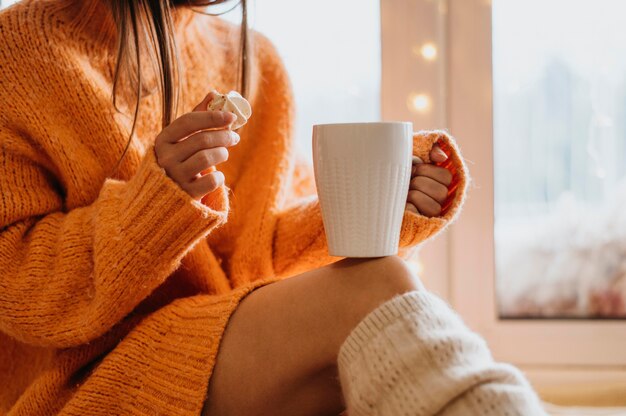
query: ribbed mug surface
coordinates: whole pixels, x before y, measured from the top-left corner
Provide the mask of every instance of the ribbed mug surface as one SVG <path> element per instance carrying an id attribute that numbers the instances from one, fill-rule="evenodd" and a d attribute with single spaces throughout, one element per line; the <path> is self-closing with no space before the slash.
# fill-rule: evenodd
<path id="1" fill-rule="evenodd" d="M 402 220 L 408 192 L 412 161 L 412 124 L 405 122 L 383 122 L 379 123 L 351 123 L 314 125 L 313 130 L 313 154 L 316 183 L 330 255 L 352 257 L 377 257 L 397 254 Z"/>

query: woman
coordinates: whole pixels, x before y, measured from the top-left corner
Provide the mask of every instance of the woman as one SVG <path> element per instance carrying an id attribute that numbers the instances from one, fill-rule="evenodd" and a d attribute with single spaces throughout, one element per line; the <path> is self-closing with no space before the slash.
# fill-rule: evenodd
<path id="1" fill-rule="evenodd" d="M 467 330 L 446 305 L 427 292 L 398 256 L 366 260 L 342 260 L 328 256 L 318 202 L 312 195 L 310 172 L 294 162 L 292 141 L 293 101 L 286 72 L 273 46 L 260 34 L 247 35 L 245 18 L 241 29 L 192 8 L 221 1 L 93 0 L 26 0 L 0 14 L 1 51 L 0 182 L 0 412 L 12 415 L 142 415 L 335 415 L 347 408 L 350 415 L 511 414 L 542 414 L 536 398 L 516 369 L 494 363 L 481 339 Z M 434 143 L 447 145 L 456 179 L 446 170 L 425 162 L 414 173 L 400 240 L 403 252 L 442 230 L 458 212 L 465 192 L 465 170 L 453 143 L 443 132 L 415 135 L 415 153 L 425 161 L 442 162 L 448 158 Z M 229 129 L 233 114 L 206 110 L 211 90 L 227 91 L 238 87 L 251 102 L 255 114 L 239 135 Z M 447 211 L 441 212 L 453 178 L 459 187 Z"/>

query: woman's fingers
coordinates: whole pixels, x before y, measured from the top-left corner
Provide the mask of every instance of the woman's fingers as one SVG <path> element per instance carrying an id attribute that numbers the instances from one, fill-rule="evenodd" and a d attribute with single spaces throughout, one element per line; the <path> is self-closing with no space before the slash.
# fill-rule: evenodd
<path id="1" fill-rule="evenodd" d="M 177 143 L 172 145 L 174 147 L 172 154 L 178 162 L 184 162 L 199 151 L 219 147 L 228 147 L 236 145 L 240 140 L 240 136 L 235 132 L 228 130 L 220 130 L 216 131 L 199 132 Z"/>
<path id="2" fill-rule="evenodd" d="M 199 131 L 215 129 L 222 129 L 227 127 L 236 120 L 236 116 L 230 112 L 212 111 L 196 111 L 187 113 L 175 120 L 168 126 L 157 136 L 155 144 L 157 146 L 166 143 L 173 144 Z"/>
<path id="3" fill-rule="evenodd" d="M 423 193 L 440 204 L 443 204 L 447 198 L 448 194 L 448 188 L 444 185 L 437 181 L 431 178 L 424 176 L 417 176 L 411 180 L 409 190 L 414 190 L 419 191 Z M 417 209 L 421 211 L 421 207 L 417 205 Z"/>
<path id="4" fill-rule="evenodd" d="M 451 184 L 452 180 L 452 174 L 447 169 L 439 167 L 429 164 L 418 164 L 413 166 L 413 176 L 422 176 L 430 178 L 438 182 L 447 187 Z"/>
<path id="5" fill-rule="evenodd" d="M 185 161 L 179 164 L 173 169 L 172 174 L 181 181 L 193 181 L 199 173 L 227 160 L 229 155 L 228 150 L 224 147 L 215 147 L 215 148 L 200 150 L 194 154 Z"/>
<path id="6" fill-rule="evenodd" d="M 200 199 L 205 195 L 215 190 L 223 184 L 224 184 L 225 178 L 223 173 L 219 171 L 214 171 L 202 176 L 195 179 L 186 187 L 186 191 L 195 199 Z"/>
<path id="7" fill-rule="evenodd" d="M 207 105 L 214 97 L 214 93 L 209 93 L 195 108 L 193 112 L 187 113 L 178 118 L 160 132 L 155 141 L 155 154 L 157 163 L 178 186 L 194 198 L 199 199 L 216 189 L 224 183 L 224 174 L 214 170 L 214 166 L 227 160 L 229 155 L 227 148 L 237 144 L 240 139 L 238 134 L 230 131 L 230 125 L 236 120 L 236 116 L 230 112 L 212 111 L 207 111 Z"/>
<path id="8" fill-rule="evenodd" d="M 430 164 L 422 163 L 418 158 L 414 156 L 411 174 L 411 180 L 405 210 L 431 217 L 440 215 L 442 211 L 442 206 L 446 201 L 448 197 L 448 187 L 451 183 L 453 178 L 451 173 L 447 169 Z M 447 161 L 448 157 L 437 144 L 432 149 L 429 156 L 432 163 L 439 163 Z"/>
<path id="9" fill-rule="evenodd" d="M 418 190 L 410 190 L 407 197 L 408 202 L 415 206 L 419 213 L 425 216 L 429 217 L 433 217 L 438 216 L 441 212 L 441 205 L 436 201 L 426 194 Z"/>
<path id="10" fill-rule="evenodd" d="M 440 145 L 435 144 L 431 150 L 430 154 L 430 158 L 433 162 L 438 163 L 445 162 L 448 158 L 448 157 L 444 151 L 438 146 Z"/>

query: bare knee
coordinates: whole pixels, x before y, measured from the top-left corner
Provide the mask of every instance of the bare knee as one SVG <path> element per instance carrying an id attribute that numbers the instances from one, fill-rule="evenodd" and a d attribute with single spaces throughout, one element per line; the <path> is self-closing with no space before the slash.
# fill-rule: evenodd
<path id="1" fill-rule="evenodd" d="M 423 286 L 416 275 L 404 260 L 396 256 L 391 256 L 372 259 L 345 259 L 332 266 L 335 271 L 335 277 L 332 287 L 337 291 L 336 296 L 340 296 L 344 301 L 340 302 L 342 310 L 336 314 L 337 318 L 342 320 L 350 330 L 369 313 L 388 300 L 398 295 L 415 290 L 421 290 Z M 348 332 L 343 332 L 342 342 Z"/>
<path id="2" fill-rule="evenodd" d="M 422 285 L 415 273 L 410 267 L 405 260 L 397 256 L 388 256 L 369 260 L 365 263 L 368 273 L 368 280 L 374 287 L 382 286 L 386 288 L 386 292 L 394 294 L 400 294 L 411 291 L 421 289 Z"/>
<path id="3" fill-rule="evenodd" d="M 389 298 L 395 295 L 415 290 L 422 289 L 422 285 L 415 273 L 404 260 L 397 256 L 389 256 L 380 258 L 364 259 L 347 259 L 339 262 L 334 266 L 345 270 L 344 274 L 346 280 L 355 287 L 354 291 L 364 291 L 373 295 L 385 298 Z"/>

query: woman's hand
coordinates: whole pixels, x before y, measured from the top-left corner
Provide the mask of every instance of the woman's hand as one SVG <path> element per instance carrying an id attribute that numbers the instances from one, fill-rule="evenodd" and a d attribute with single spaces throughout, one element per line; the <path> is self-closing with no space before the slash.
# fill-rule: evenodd
<path id="1" fill-rule="evenodd" d="M 168 176 L 193 198 L 199 200 L 205 195 L 215 190 L 224 183 L 225 178 L 222 172 L 214 170 L 215 165 L 227 161 L 229 154 L 227 148 L 237 144 L 240 139 L 238 134 L 230 130 L 230 126 L 237 117 L 232 113 L 217 111 L 206 111 L 207 103 L 213 98 L 211 93 L 191 112 L 183 115 L 175 120 L 158 135 L 155 142 L 155 150 L 157 162 L 166 172 Z"/>
<path id="2" fill-rule="evenodd" d="M 413 164 L 409 191 L 405 210 L 421 214 L 427 217 L 432 217 L 440 215 L 442 210 L 442 206 L 445 202 L 448 196 L 448 187 L 451 183 L 452 179 L 452 174 L 444 168 L 438 167 L 432 164 L 420 163 Z M 446 161 L 448 157 L 436 144 L 432 149 L 430 155 L 431 161 L 438 163 Z"/>

